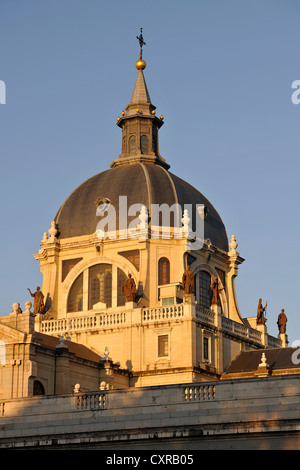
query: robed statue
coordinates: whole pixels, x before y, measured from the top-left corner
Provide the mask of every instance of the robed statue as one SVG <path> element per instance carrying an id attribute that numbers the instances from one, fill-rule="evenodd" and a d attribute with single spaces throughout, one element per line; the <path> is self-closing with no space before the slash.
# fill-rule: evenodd
<path id="1" fill-rule="evenodd" d="M 286 315 L 283 308 L 282 310 L 281 308 L 281 313 L 279 314 L 277 323 L 280 335 L 281 334 L 285 334 L 286 332 L 286 327 L 287 319 Z"/>
<path id="2" fill-rule="evenodd" d="M 30 294 L 34 299 L 34 312 L 35 314 L 39 314 L 43 313 L 44 307 L 44 296 L 40 289 L 40 287 L 38 286 L 35 293 L 32 293 L 30 289 L 28 287 L 28 292 L 29 290 Z"/>
<path id="3" fill-rule="evenodd" d="M 223 288 L 219 286 L 219 284 L 218 277 L 212 274 L 211 278 L 211 282 L 209 290 L 209 293 L 211 301 L 211 305 L 218 305 L 218 301 L 220 292 L 224 289 Z"/>
<path id="4" fill-rule="evenodd" d="M 136 299 L 137 295 L 137 291 L 135 282 L 131 275 L 132 274 L 128 274 L 128 277 L 126 281 L 122 286 L 121 289 L 125 296 L 126 300 L 126 302 L 134 302 Z"/>
<path id="5" fill-rule="evenodd" d="M 267 305 L 267 301 L 265 307 L 262 306 L 262 299 L 259 299 L 259 302 L 257 310 L 257 325 L 263 325 L 265 324 L 267 320 L 264 315 Z"/>
<path id="6" fill-rule="evenodd" d="M 185 272 L 183 273 L 182 282 L 182 289 L 184 290 L 185 294 L 189 295 L 193 293 L 194 287 L 194 276 L 190 268 L 190 266 L 187 266 L 187 268 Z"/>

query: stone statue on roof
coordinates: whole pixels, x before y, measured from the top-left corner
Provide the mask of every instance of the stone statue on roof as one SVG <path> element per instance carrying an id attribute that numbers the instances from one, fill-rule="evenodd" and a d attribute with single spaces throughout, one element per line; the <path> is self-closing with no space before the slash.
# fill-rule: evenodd
<path id="1" fill-rule="evenodd" d="M 35 293 L 32 293 L 30 289 L 28 287 L 28 290 L 30 294 L 34 299 L 34 312 L 35 314 L 39 314 L 44 313 L 44 296 L 39 286 L 38 286 Z"/>
<path id="2" fill-rule="evenodd" d="M 279 314 L 277 323 L 280 335 L 281 334 L 285 334 L 286 332 L 286 327 L 287 319 L 286 315 L 283 308 L 282 310 L 281 308 L 281 313 Z"/>
<path id="3" fill-rule="evenodd" d="M 266 323 L 267 319 L 266 319 L 264 314 L 267 306 L 267 301 L 265 307 L 262 306 L 262 300 L 260 297 L 257 311 L 257 325 L 263 325 Z"/>

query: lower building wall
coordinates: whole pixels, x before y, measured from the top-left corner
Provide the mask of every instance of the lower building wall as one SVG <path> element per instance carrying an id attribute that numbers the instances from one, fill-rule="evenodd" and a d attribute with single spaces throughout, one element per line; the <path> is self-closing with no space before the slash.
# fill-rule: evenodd
<path id="1" fill-rule="evenodd" d="M 0 448 L 48 448 L 76 449 L 95 448 L 113 450 L 163 449 L 176 450 L 199 449 L 300 449 L 300 383 L 298 375 L 289 376 L 216 381 L 199 384 L 171 385 L 81 393 L 57 396 L 47 396 L 3 401 L 0 405 Z"/>

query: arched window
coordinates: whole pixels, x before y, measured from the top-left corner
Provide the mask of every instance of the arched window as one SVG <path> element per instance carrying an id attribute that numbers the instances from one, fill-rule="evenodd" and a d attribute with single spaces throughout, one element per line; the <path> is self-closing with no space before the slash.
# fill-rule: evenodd
<path id="1" fill-rule="evenodd" d="M 35 380 L 33 384 L 33 395 L 36 396 L 45 395 L 45 390 L 43 385 L 40 381 L 36 380 Z"/>
<path id="2" fill-rule="evenodd" d="M 126 275 L 122 270 L 118 268 L 118 278 L 117 297 L 117 306 L 124 306 L 126 301 L 124 293 L 122 291 L 122 287 L 125 283 L 127 279 L 127 277 Z"/>
<path id="3" fill-rule="evenodd" d="M 72 286 L 69 292 L 67 306 L 67 312 L 75 312 L 82 311 L 83 309 L 83 273 L 81 273 L 76 279 L 72 285 Z"/>
<path id="4" fill-rule="evenodd" d="M 70 288 L 67 303 L 67 313 L 74 312 L 81 312 L 84 310 L 89 310 L 115 307 L 125 305 L 125 297 L 122 291 L 122 286 L 128 278 L 122 270 L 107 263 L 99 263 L 88 268 L 77 277 Z M 85 279 L 84 283 L 87 283 L 87 289 L 83 289 L 83 279 Z"/>
<path id="5" fill-rule="evenodd" d="M 210 289 L 211 278 L 210 274 L 205 271 L 199 271 L 196 278 L 197 285 L 196 288 L 197 301 L 199 305 L 205 308 L 210 308 L 211 302 L 209 291 Z"/>
<path id="6" fill-rule="evenodd" d="M 135 135 L 131 135 L 129 139 L 129 153 L 131 154 L 135 154 L 136 152 L 136 139 Z"/>
<path id="7" fill-rule="evenodd" d="M 148 152 L 148 137 L 146 135 L 142 135 L 141 138 L 141 153 L 143 154 L 147 154 Z"/>
<path id="8" fill-rule="evenodd" d="M 163 257 L 159 259 L 158 266 L 158 285 L 170 284 L 170 264 L 169 260 L 165 257 Z"/>

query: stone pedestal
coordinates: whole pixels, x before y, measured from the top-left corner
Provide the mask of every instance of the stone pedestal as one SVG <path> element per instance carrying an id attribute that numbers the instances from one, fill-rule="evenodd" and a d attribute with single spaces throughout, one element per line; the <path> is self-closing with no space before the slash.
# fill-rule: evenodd
<path id="1" fill-rule="evenodd" d="M 268 346 L 268 339 L 267 328 L 266 324 L 258 324 L 256 327 L 257 330 L 261 332 L 261 340 L 262 344 L 266 347 Z"/>
<path id="2" fill-rule="evenodd" d="M 288 342 L 288 337 L 286 333 L 280 333 L 278 336 L 278 337 L 281 341 L 282 347 L 288 347 L 289 341 Z"/>

